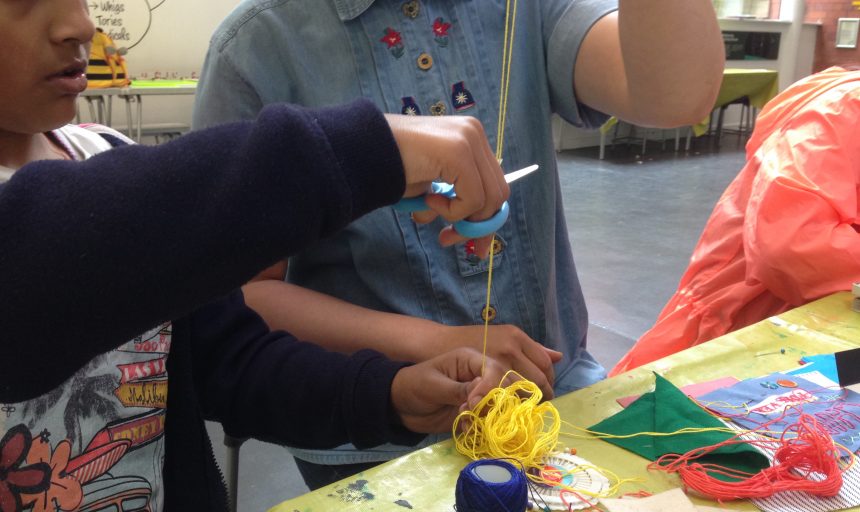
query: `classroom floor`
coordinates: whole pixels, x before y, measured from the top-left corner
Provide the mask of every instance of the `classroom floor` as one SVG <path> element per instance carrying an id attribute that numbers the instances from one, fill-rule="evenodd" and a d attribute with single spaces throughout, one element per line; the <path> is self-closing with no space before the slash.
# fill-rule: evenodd
<path id="1" fill-rule="evenodd" d="M 597 147 L 560 152 L 558 158 L 568 226 L 575 259 L 590 314 L 589 351 L 609 369 L 651 324 L 675 288 L 713 205 L 744 163 L 743 146 L 736 135 L 725 135 L 719 152 L 713 152 L 707 136 L 694 140 L 690 153 L 674 153 L 670 144 L 662 151 L 659 142 L 649 142 L 644 156 L 637 155 L 638 147 L 620 145 L 607 149 L 606 160 L 600 161 Z M 238 511 L 262 511 L 307 490 L 291 458 L 283 448 L 251 440 L 241 448 Z M 208 426 L 219 462 L 224 468 L 225 456 L 220 426 L 211 422 Z"/>

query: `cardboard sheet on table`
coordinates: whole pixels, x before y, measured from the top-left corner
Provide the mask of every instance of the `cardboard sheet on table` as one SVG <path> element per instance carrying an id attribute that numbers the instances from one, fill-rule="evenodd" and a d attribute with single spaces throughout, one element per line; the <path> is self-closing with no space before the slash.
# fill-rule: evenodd
<path id="1" fill-rule="evenodd" d="M 724 377 L 717 379 L 700 383 L 696 383 L 681 387 L 681 391 L 688 396 L 696 398 L 714 390 L 724 387 L 730 386 L 740 381 L 733 377 Z M 620 398 L 616 400 L 621 406 L 626 408 L 630 404 L 642 395 L 633 395 Z"/>
<path id="2" fill-rule="evenodd" d="M 599 501 L 609 512 L 663 512 L 671 510 L 673 512 L 725 512 L 726 509 L 709 506 L 695 505 L 680 488 L 676 488 L 645 498 L 604 498 Z"/>
<path id="3" fill-rule="evenodd" d="M 663 512 L 670 510 L 673 512 L 699 512 L 700 510 L 697 506 L 693 504 L 681 488 L 677 488 L 644 498 L 615 498 L 611 499 L 605 498 L 599 501 L 605 507 L 608 512 Z"/>

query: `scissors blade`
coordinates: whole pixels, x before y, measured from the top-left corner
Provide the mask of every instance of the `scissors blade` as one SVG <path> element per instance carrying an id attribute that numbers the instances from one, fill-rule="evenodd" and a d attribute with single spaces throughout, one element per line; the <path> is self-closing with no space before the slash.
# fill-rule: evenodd
<path id="1" fill-rule="evenodd" d="M 516 171 L 514 171 L 505 175 L 505 181 L 509 184 L 537 170 L 540 167 L 536 164 L 532 165 Z"/>

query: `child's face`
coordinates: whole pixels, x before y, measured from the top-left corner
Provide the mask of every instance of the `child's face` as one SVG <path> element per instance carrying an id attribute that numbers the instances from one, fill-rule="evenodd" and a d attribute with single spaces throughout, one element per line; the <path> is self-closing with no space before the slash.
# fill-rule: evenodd
<path id="1" fill-rule="evenodd" d="M 0 79 L 0 132 L 34 134 L 56 128 L 70 121 L 74 117 L 76 96 L 86 88 L 85 68 L 94 27 L 88 15 L 86 0 L 0 0 L 0 62 L 3 66 Z"/>

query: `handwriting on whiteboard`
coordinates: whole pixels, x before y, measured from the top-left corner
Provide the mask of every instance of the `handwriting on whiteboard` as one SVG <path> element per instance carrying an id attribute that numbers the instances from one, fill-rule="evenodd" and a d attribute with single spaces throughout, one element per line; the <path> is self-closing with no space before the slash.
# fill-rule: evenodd
<path id="1" fill-rule="evenodd" d="M 100 0 L 88 2 L 90 16 L 96 27 L 101 29 L 112 38 L 118 47 L 132 48 L 141 42 L 147 34 L 152 22 L 152 11 L 162 4 L 159 3 L 153 7 L 148 0 Z"/>

